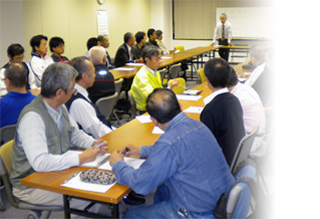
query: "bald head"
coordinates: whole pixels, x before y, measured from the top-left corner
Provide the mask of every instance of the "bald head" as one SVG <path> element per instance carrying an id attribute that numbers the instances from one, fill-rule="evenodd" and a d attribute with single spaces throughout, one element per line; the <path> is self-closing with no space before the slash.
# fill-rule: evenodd
<path id="1" fill-rule="evenodd" d="M 89 52 L 88 56 L 90 61 L 95 65 L 96 64 L 106 64 L 106 53 L 103 47 L 99 46 L 93 46 L 89 51 Z"/>
<path id="2" fill-rule="evenodd" d="M 27 71 L 23 64 L 19 63 L 12 63 L 8 65 L 4 74 L 6 79 L 6 80 L 10 80 L 11 86 L 15 87 L 16 88 L 25 88 L 27 80 Z"/>
<path id="3" fill-rule="evenodd" d="M 172 90 L 168 89 L 161 88 L 157 88 L 148 96 L 147 100 L 147 104 L 146 107 L 147 111 L 150 115 L 151 116 L 161 124 L 164 124 L 172 120 L 175 116 L 181 112 L 180 106 L 175 94 Z"/>

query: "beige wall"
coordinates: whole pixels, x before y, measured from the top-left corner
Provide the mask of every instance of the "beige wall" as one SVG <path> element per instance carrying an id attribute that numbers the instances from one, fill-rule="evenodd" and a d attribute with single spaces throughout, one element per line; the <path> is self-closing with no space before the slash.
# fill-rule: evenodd
<path id="1" fill-rule="evenodd" d="M 84 55 L 86 51 L 86 42 L 90 37 L 97 36 L 97 31 L 96 10 L 107 10 L 108 16 L 108 25 L 110 46 L 108 49 L 109 54 L 113 57 L 117 49 L 123 42 L 123 37 L 124 33 L 129 31 L 135 33 L 139 30 L 147 30 L 150 26 L 150 5 L 149 0 L 107 0 L 100 6 L 96 0 L 35 0 L 11 1 L 1 0 L 1 57 L 0 56 L 1 64 L 7 61 L 5 50 L 12 43 L 20 43 L 25 49 L 25 62 L 30 58 L 31 47 L 28 45 L 31 37 L 38 34 L 42 34 L 50 38 L 54 36 L 59 36 L 63 38 L 65 42 L 65 55 L 69 58 L 77 56 Z M 3 23 L 7 24 L 10 31 L 4 31 Z M 13 17 L 17 21 L 11 21 Z"/>

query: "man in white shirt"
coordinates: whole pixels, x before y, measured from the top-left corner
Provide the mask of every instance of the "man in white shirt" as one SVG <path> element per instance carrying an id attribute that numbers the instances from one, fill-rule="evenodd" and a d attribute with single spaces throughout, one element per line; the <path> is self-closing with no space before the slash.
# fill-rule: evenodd
<path id="1" fill-rule="evenodd" d="M 35 172 L 46 172 L 63 170 L 95 160 L 98 153 L 105 153 L 108 148 L 107 142 L 102 141 L 98 141 L 79 130 L 75 121 L 68 113 L 67 108 L 63 105 L 71 96 L 74 91 L 75 78 L 77 74 L 76 70 L 72 67 L 63 63 L 54 63 L 47 68 L 43 74 L 41 89 L 41 94 L 22 110 L 18 119 L 16 136 L 13 143 L 12 158 L 12 169 L 10 177 L 10 181 L 13 186 L 13 192 L 14 196 L 27 203 L 46 205 L 63 206 L 63 201 L 62 194 L 20 185 L 20 180 Z M 81 200 L 74 199 L 70 201 L 71 207 L 81 208 L 83 209 L 90 203 Z M 77 146 L 86 150 L 80 155 L 76 154 L 69 155 L 65 153 L 72 146 Z M 99 211 L 98 206 L 93 208 L 95 212 Z M 99 143 L 102 143 L 100 148 L 96 148 Z"/>
<path id="2" fill-rule="evenodd" d="M 24 48 L 19 44 L 13 44 L 9 46 L 7 50 L 7 54 L 9 59 L 9 62 L 2 67 L 0 71 L 0 78 L 3 79 L 4 79 L 4 73 L 7 67 L 10 63 L 21 63 L 26 68 L 28 76 L 27 80 L 26 89 L 28 90 L 37 88 L 36 83 L 34 78 L 34 74 L 31 72 L 30 68 L 27 63 L 23 62 L 24 54 Z M 5 96 L 3 95 L 7 94 L 7 90 L 5 84 L 3 80 L 0 80 L 0 96 Z"/>
<path id="3" fill-rule="evenodd" d="M 70 61 L 70 65 L 74 67 L 78 72 L 79 75 L 76 77 L 76 81 L 75 88 L 78 91 L 73 94 L 66 104 L 70 114 L 75 120 L 78 124 L 86 133 L 91 135 L 95 138 L 101 137 L 107 134 L 112 131 L 108 126 L 109 122 L 105 118 L 99 111 L 97 107 L 93 104 L 89 98 L 88 93 L 86 89 L 92 86 L 95 80 L 95 69 L 92 63 L 88 58 L 84 57 L 76 57 Z"/>
<path id="4" fill-rule="evenodd" d="M 48 49 L 47 42 L 48 38 L 45 36 L 41 35 L 37 35 L 33 37 L 32 37 L 30 41 L 30 45 L 32 48 L 31 57 L 29 61 L 29 64 L 32 71 L 35 77 L 37 87 L 41 87 L 41 81 L 42 75 L 47 66 L 54 62 L 53 61 L 52 58 L 48 55 L 47 54 L 47 47 Z"/>
<path id="5" fill-rule="evenodd" d="M 223 13 L 220 16 L 220 22 L 218 23 L 217 24 L 215 28 L 213 40 L 212 45 L 214 45 L 217 39 L 219 41 L 219 45 L 230 46 L 231 46 L 232 34 L 231 23 L 227 21 L 227 15 Z M 228 61 L 229 55 L 229 49 L 219 49 L 219 53 L 220 57 Z"/>
<path id="6" fill-rule="evenodd" d="M 259 126 L 258 136 L 255 139 L 253 145 L 251 149 L 252 152 L 258 149 L 261 145 L 264 135 L 266 131 L 266 117 L 263 105 L 259 96 L 257 92 L 251 87 L 247 85 L 238 82 L 238 78 L 233 68 L 231 68 L 229 80 L 227 85 L 229 92 L 235 95 L 239 100 L 241 104 L 243 111 L 243 119 L 245 130 L 247 134 L 251 133 L 256 126 Z"/>

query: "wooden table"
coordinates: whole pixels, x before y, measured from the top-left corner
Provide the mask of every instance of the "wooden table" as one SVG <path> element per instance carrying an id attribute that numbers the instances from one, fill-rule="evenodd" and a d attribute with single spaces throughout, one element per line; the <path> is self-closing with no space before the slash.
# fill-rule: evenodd
<path id="1" fill-rule="evenodd" d="M 122 186 L 118 184 L 115 185 L 105 193 L 99 193 L 73 189 L 60 186 L 60 184 L 71 177 L 75 174 L 89 168 L 83 167 L 73 167 L 67 170 L 52 172 L 43 172 L 45 173 L 36 172 L 26 177 L 21 180 L 21 185 L 32 187 L 63 194 L 64 198 L 65 214 L 65 218 L 70 218 L 70 213 L 81 213 L 82 211 L 71 209 L 70 210 L 68 198 L 71 197 L 75 197 L 102 202 L 109 203 L 113 205 L 112 217 L 119 218 L 118 208 L 118 204 L 123 198 L 126 195 L 132 190 L 126 186 Z M 108 152 L 112 152 L 115 150 L 120 150 L 129 144 L 132 144 L 136 146 L 145 145 L 152 145 L 157 141 L 160 136 L 159 134 L 151 134 L 154 127 L 154 123 L 149 123 L 141 124 L 136 118 L 101 138 L 109 142 L 109 147 Z M 197 101 L 180 101 L 183 110 L 191 106 L 204 106 L 203 99 L 211 93 L 206 82 L 194 88 L 204 91 L 199 95 L 203 96 Z M 187 113 L 188 116 L 196 120 L 200 120 L 200 114 Z M 88 214 L 89 217 L 94 215 Z"/>

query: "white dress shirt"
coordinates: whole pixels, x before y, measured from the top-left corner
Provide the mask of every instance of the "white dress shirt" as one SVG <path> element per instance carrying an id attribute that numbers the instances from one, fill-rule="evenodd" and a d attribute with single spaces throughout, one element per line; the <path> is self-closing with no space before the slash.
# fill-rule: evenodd
<path id="1" fill-rule="evenodd" d="M 251 133 L 255 126 L 259 126 L 259 128 L 258 135 L 262 135 L 263 136 L 256 137 L 252 147 L 251 151 L 253 151 L 257 150 L 260 146 L 264 135 L 266 130 L 265 131 L 266 125 L 266 118 L 264 108 L 260 98 L 256 91 L 251 87 L 247 85 L 239 83 L 231 90 L 231 93 L 235 95 L 239 100 L 241 104 L 243 111 L 243 119 L 246 133 Z"/>
<path id="2" fill-rule="evenodd" d="M 81 125 L 81 126 L 85 132 L 92 135 L 96 139 L 101 137 L 111 132 L 112 131 L 108 126 L 101 122 L 97 116 L 95 109 L 85 100 L 81 98 L 78 98 L 73 101 L 70 107 L 69 112 L 70 114 L 77 123 Z M 89 101 L 91 102 L 91 100 L 89 99 L 87 90 L 78 84 L 76 82 L 75 87 L 75 89 Z"/>
<path id="3" fill-rule="evenodd" d="M 254 69 L 250 77 L 246 80 L 245 84 L 250 85 L 248 86 L 252 86 L 264 70 L 265 68 L 265 63 L 263 63 L 261 64 Z"/>
<path id="4" fill-rule="evenodd" d="M 17 129 L 16 135 L 17 141 L 17 146 L 23 149 L 29 162 L 33 169 L 37 172 L 42 172 L 57 171 L 67 169 L 71 167 L 79 165 L 79 155 L 63 155 L 49 154 L 48 149 L 44 123 L 41 117 L 38 113 L 32 111 L 25 114 L 21 120 Z M 70 126 L 74 127 L 74 130 L 71 135 L 71 146 L 76 146 L 87 149 L 92 146 L 95 141 L 92 137 L 87 135 L 83 131 L 78 129 L 78 126 L 74 120 L 69 115 Z M 58 106 L 57 111 L 44 101 L 49 114 L 57 125 L 60 131 L 63 125 L 62 115 L 61 108 L 63 107 L 67 110 L 64 105 Z"/>
<path id="5" fill-rule="evenodd" d="M 224 27 L 225 39 L 228 39 L 228 43 L 230 43 L 232 39 L 232 32 L 231 23 L 227 21 L 224 23 Z M 215 43 L 215 41 L 221 38 L 222 38 L 222 24 L 220 21 L 216 26 L 214 32 L 213 43 Z"/>
<path id="6" fill-rule="evenodd" d="M 220 94 L 229 92 L 227 88 L 224 88 L 220 89 L 214 92 L 205 98 L 204 97 L 204 101 L 203 99 L 205 105 L 206 105 L 212 101 L 216 96 Z"/>

